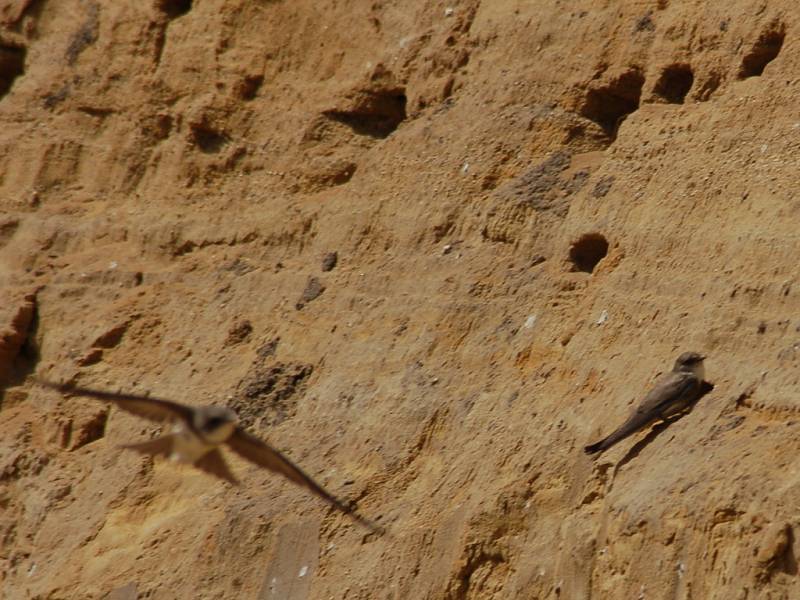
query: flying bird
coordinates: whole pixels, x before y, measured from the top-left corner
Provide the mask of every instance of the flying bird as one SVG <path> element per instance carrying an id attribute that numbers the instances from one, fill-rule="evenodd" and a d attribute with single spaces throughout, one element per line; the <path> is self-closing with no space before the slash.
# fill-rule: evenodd
<path id="1" fill-rule="evenodd" d="M 659 420 L 664 420 L 685 410 L 699 398 L 704 382 L 704 356 L 696 352 L 684 352 L 677 359 L 672 370 L 657 379 L 652 390 L 644 398 L 640 404 L 620 427 L 605 438 L 584 448 L 587 455 L 603 452 L 618 442 Z"/>
<path id="2" fill-rule="evenodd" d="M 87 396 L 111 403 L 129 413 L 157 423 L 174 422 L 172 432 L 145 442 L 121 446 L 151 456 L 164 456 L 181 463 L 190 464 L 233 485 L 240 484 L 229 468 L 220 450 L 223 443 L 245 459 L 261 467 L 280 474 L 299 486 L 307 488 L 338 510 L 348 515 L 361 525 L 376 533 L 383 533 L 383 528 L 360 515 L 349 505 L 329 493 L 299 467 L 270 445 L 245 431 L 238 423 L 238 418 L 235 412 L 229 408 L 215 405 L 195 407 L 144 395 L 105 391 L 83 387 L 74 387 L 36 379 L 42 385 L 66 393 Z"/>

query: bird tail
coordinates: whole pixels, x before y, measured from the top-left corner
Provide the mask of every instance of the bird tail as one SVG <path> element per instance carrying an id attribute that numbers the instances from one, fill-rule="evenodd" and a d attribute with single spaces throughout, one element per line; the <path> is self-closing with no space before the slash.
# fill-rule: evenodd
<path id="1" fill-rule="evenodd" d="M 611 447 L 637 430 L 638 428 L 627 423 L 620 428 L 601 440 L 584 448 L 585 454 L 596 454 L 604 451 Z"/>
<path id="2" fill-rule="evenodd" d="M 605 449 L 604 444 L 605 440 L 601 440 L 601 441 L 588 445 L 584 447 L 584 452 L 589 455 L 599 453 Z"/>
<path id="3" fill-rule="evenodd" d="M 584 450 L 587 454 L 595 454 L 606 450 L 631 435 L 647 426 L 660 417 L 660 414 L 654 415 L 634 413 L 627 421 L 616 430 L 603 439 L 595 443 L 585 447 Z"/>
<path id="4" fill-rule="evenodd" d="M 202 458 L 195 462 L 195 466 L 209 474 L 213 475 L 230 483 L 231 485 L 238 486 L 239 482 L 230 470 L 227 464 L 219 450 L 216 448 L 206 453 Z"/>

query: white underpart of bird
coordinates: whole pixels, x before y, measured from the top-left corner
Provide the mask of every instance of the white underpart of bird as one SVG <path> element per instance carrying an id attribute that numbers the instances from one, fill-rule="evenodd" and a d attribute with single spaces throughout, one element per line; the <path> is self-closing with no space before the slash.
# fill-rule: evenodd
<path id="1" fill-rule="evenodd" d="M 224 422 L 211 432 L 205 434 L 205 439 L 189 429 L 183 422 L 177 422 L 172 429 L 172 434 L 174 434 L 172 451 L 169 458 L 173 461 L 184 464 L 193 464 L 209 452 L 227 440 L 232 434 L 236 427 L 236 422 Z"/>
<path id="2" fill-rule="evenodd" d="M 701 382 L 705 380 L 705 370 L 704 361 L 699 362 L 692 365 L 691 371 Z"/>

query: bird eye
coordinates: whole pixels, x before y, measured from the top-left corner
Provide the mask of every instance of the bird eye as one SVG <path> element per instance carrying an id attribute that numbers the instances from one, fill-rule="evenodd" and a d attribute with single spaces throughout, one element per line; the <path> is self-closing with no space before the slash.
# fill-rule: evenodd
<path id="1" fill-rule="evenodd" d="M 218 427 L 224 423 L 224 419 L 220 417 L 213 417 L 208 421 L 208 425 L 214 428 Z"/>

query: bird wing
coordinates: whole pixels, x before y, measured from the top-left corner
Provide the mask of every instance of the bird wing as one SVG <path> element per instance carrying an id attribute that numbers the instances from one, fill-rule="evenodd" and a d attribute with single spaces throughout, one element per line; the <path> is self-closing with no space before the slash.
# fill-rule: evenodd
<path id="1" fill-rule="evenodd" d="M 163 422 L 168 420 L 181 419 L 191 423 L 193 410 L 189 407 L 167 400 L 142 395 L 107 391 L 77 386 L 73 387 L 44 380 L 36 380 L 43 386 L 74 395 L 82 395 L 113 403 L 121 409 L 137 416 L 156 422 Z"/>
<path id="2" fill-rule="evenodd" d="M 323 488 L 299 467 L 292 462 L 281 453 L 261 440 L 251 435 L 242 429 L 238 427 L 226 442 L 236 453 L 252 463 L 283 475 L 294 483 L 310 490 L 340 511 L 351 516 L 356 521 L 375 532 L 382 532 L 382 528 L 356 513 L 354 509 L 328 492 Z"/>
<path id="3" fill-rule="evenodd" d="M 591 454 L 605 450 L 655 421 L 672 415 L 687 407 L 690 402 L 695 399 L 700 386 L 699 380 L 692 373 L 676 372 L 670 372 L 658 378 L 653 388 L 623 424 L 605 438 L 584 448 L 585 452 Z"/>
<path id="4" fill-rule="evenodd" d="M 699 381 L 696 376 L 691 373 L 679 372 L 671 372 L 664 375 L 657 380 L 653 388 L 645 397 L 637 408 L 632 416 L 645 415 L 656 418 L 673 414 L 675 408 L 681 408 L 689 403 L 692 391 L 698 389 Z"/>

